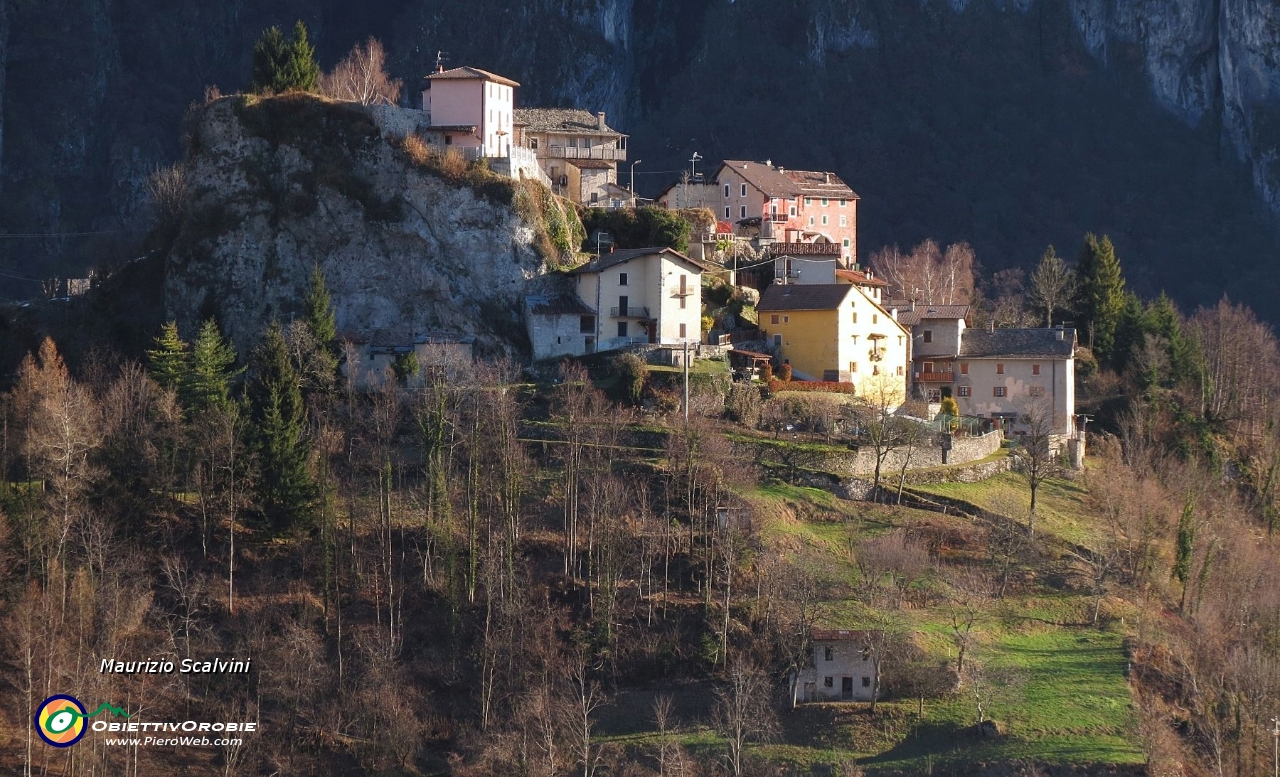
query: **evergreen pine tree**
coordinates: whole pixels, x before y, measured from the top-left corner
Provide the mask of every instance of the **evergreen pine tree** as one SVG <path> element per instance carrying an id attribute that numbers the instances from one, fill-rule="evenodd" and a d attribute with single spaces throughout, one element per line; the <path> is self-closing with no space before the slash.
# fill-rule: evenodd
<path id="1" fill-rule="evenodd" d="M 255 485 L 259 504 L 269 524 L 278 531 L 297 525 L 310 511 L 316 496 L 316 489 L 308 469 L 309 449 L 305 435 L 306 414 L 298 376 L 292 364 L 280 325 L 272 322 L 254 355 L 252 379 L 247 387 L 250 415 L 250 434 L 257 457 L 259 476 Z"/>
<path id="2" fill-rule="evenodd" d="M 259 93 L 278 93 L 286 90 L 284 77 L 290 54 L 290 49 L 278 27 L 273 26 L 264 31 L 254 47 L 252 57 L 252 91 Z"/>
<path id="3" fill-rule="evenodd" d="M 224 340 L 215 321 L 209 318 L 203 324 L 193 344 L 190 378 L 187 388 L 187 403 L 194 411 L 228 406 L 230 402 L 230 387 L 236 355 L 230 344 Z"/>
<path id="4" fill-rule="evenodd" d="M 1079 265 L 1080 288 L 1078 309 L 1084 330 L 1090 339 L 1090 345 L 1100 358 L 1109 359 L 1113 357 L 1116 329 L 1125 304 L 1123 275 L 1111 241 L 1107 235 L 1098 240 L 1091 232 L 1086 238 Z"/>
<path id="5" fill-rule="evenodd" d="M 180 338 L 176 322 L 170 321 L 163 325 L 161 333 L 154 340 L 155 348 L 146 352 L 151 376 L 161 386 L 172 391 L 179 392 L 183 389 L 191 368 L 190 360 L 189 345 Z"/>
<path id="6" fill-rule="evenodd" d="M 307 92 L 314 92 L 318 90 L 320 68 L 315 58 L 314 47 L 309 43 L 307 29 L 303 22 L 298 19 L 293 32 L 293 38 L 288 47 L 288 64 L 286 70 L 286 77 L 288 81 L 288 89 Z"/>
<path id="7" fill-rule="evenodd" d="M 326 384 L 336 377 L 339 353 L 335 313 L 323 273 L 317 263 L 313 269 L 304 303 L 305 322 L 315 340 L 318 351 L 316 355 L 316 372 L 323 374 L 326 379 L 321 384 Z"/>

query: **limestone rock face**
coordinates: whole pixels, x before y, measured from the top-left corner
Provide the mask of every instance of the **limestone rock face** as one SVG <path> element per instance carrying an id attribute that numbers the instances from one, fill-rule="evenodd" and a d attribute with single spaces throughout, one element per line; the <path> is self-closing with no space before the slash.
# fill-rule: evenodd
<path id="1" fill-rule="evenodd" d="M 263 327 L 274 318 L 285 323 L 298 314 L 314 264 L 322 268 L 335 305 L 338 330 L 358 335 L 451 333 L 476 336 L 478 351 L 509 351 L 518 346 L 520 300 L 529 284 L 543 273 L 543 259 L 534 246 L 536 232 L 503 197 L 500 183 L 484 194 L 465 184 L 451 183 L 416 166 L 380 134 L 365 108 L 291 95 L 252 103 L 244 98 L 225 98 L 206 107 L 198 120 L 188 174 L 192 193 L 185 218 L 166 263 L 165 310 L 189 333 L 203 317 L 216 316 L 241 352 L 250 347 Z"/>

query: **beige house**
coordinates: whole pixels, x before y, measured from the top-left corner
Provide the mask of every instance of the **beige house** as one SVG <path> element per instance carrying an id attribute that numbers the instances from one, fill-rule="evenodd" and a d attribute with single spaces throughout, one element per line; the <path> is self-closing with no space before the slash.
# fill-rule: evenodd
<path id="1" fill-rule="evenodd" d="M 622 190 L 618 185 L 617 164 L 627 159 L 627 136 L 609 127 L 606 122 L 604 112 L 593 114 L 587 110 L 551 108 L 522 108 L 515 111 L 514 118 L 517 145 L 534 153 L 546 175 L 550 178 L 554 192 L 583 205 L 604 207 L 619 200 Z"/>
<path id="2" fill-rule="evenodd" d="M 877 676 L 878 658 L 875 654 L 873 632 L 850 630 L 814 629 L 812 633 L 813 649 L 813 665 L 793 674 L 791 680 L 792 704 L 847 701 L 872 701 L 878 689 Z"/>
<path id="3" fill-rule="evenodd" d="M 759 326 L 784 362 L 791 364 L 793 377 L 807 380 L 821 380 L 854 383 L 858 395 L 889 388 L 900 401 L 906 397 L 906 372 L 909 331 L 876 301 L 880 288 L 867 280 L 861 283 L 807 284 L 773 284 L 764 291 L 757 306 Z"/>
<path id="4" fill-rule="evenodd" d="M 576 296 L 597 312 L 596 344 L 599 350 L 608 350 L 634 344 L 667 344 L 698 343 L 701 339 L 701 275 L 713 267 L 668 248 L 643 248 L 612 251 L 568 273 L 577 281 Z"/>
<path id="5" fill-rule="evenodd" d="M 1015 435 L 1019 430 L 1017 418 L 1027 412 L 1031 400 L 1042 397 L 1052 409 L 1054 432 L 1064 437 L 1073 436 L 1075 423 L 1074 387 L 1074 354 L 1077 343 L 1075 330 L 1067 328 L 1041 329 L 969 329 L 964 331 L 954 373 L 955 396 L 962 414 L 1009 420 Z"/>

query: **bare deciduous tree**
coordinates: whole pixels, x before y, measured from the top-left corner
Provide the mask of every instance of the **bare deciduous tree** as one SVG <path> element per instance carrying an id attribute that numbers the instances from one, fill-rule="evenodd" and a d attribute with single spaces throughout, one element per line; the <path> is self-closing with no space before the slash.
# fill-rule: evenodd
<path id="1" fill-rule="evenodd" d="M 741 661 L 731 666 L 727 674 L 727 683 L 716 691 L 716 702 L 713 715 L 715 727 L 725 739 L 729 750 L 727 766 L 733 775 L 743 775 L 745 766 L 744 756 L 747 744 L 752 741 L 767 741 L 778 732 L 778 724 L 776 714 L 771 704 L 768 680 L 761 670 L 749 663 Z"/>
<path id="2" fill-rule="evenodd" d="M 1057 424 L 1053 403 L 1046 397 L 1029 397 L 1025 403 L 1020 420 L 1026 431 L 1021 444 L 1015 451 L 1016 467 L 1027 479 L 1030 490 L 1030 504 L 1028 516 L 1028 536 L 1034 536 L 1038 489 L 1042 483 L 1056 474 L 1058 470 L 1053 438 Z"/>
<path id="3" fill-rule="evenodd" d="M 386 55 L 382 43 L 371 36 L 365 43 L 356 45 L 335 67 L 333 71 L 322 76 L 320 84 L 321 93 L 335 99 L 360 103 L 364 105 L 382 104 L 395 105 L 400 97 L 402 82 L 397 79 L 391 79 L 386 71 Z"/>
<path id="4" fill-rule="evenodd" d="M 1048 246 L 1031 278 L 1026 294 L 1028 303 L 1045 313 L 1046 327 L 1053 327 L 1053 314 L 1066 308 L 1075 293 L 1077 284 L 1074 273 L 1056 253 L 1053 246 Z"/>
<path id="5" fill-rule="evenodd" d="M 934 304 L 968 304 L 973 296 L 975 256 L 972 247 L 965 243 L 951 244 L 943 251 L 933 240 L 927 240 L 905 254 L 896 246 L 886 248 L 871 255 L 870 262 L 875 271 L 890 284 L 890 297 L 908 299 Z"/>

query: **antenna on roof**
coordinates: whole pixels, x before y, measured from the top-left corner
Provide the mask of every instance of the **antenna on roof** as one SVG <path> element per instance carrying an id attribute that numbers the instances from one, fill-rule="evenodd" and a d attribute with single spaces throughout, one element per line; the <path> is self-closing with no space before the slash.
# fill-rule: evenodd
<path id="1" fill-rule="evenodd" d="M 436 57 L 435 72 L 439 73 L 444 71 L 443 63 L 449 60 L 450 56 L 448 52 L 438 51 Z"/>
<path id="2" fill-rule="evenodd" d="M 697 175 L 696 170 L 696 165 L 703 157 L 698 152 L 694 151 L 690 160 L 691 166 L 691 177 L 696 179 Z"/>

